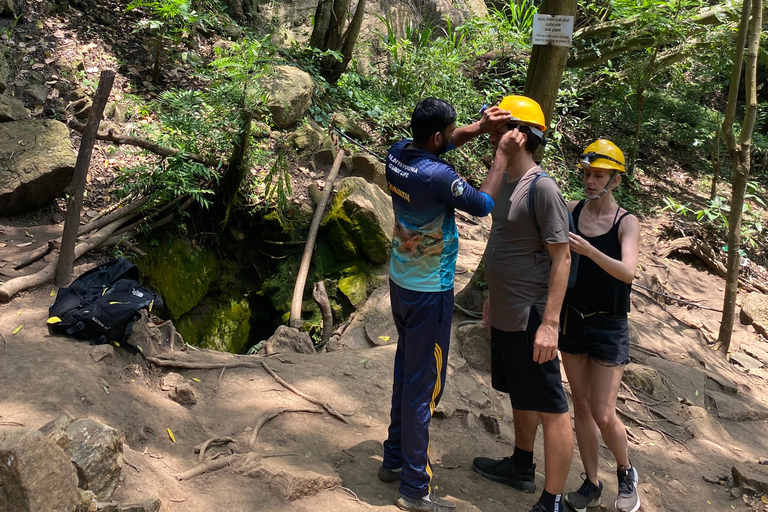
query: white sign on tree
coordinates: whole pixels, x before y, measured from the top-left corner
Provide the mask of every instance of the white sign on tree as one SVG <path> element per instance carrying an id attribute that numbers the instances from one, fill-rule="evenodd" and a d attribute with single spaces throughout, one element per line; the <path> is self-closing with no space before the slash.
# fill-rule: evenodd
<path id="1" fill-rule="evenodd" d="M 548 45 L 568 47 L 572 46 L 572 40 L 574 20 L 574 16 L 561 15 L 535 14 L 533 24 L 533 32 L 532 45 Z"/>

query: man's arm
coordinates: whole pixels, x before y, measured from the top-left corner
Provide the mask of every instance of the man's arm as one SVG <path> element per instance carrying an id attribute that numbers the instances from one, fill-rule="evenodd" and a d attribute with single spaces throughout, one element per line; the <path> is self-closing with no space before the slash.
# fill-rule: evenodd
<path id="1" fill-rule="evenodd" d="M 536 333 L 534 342 L 533 359 L 540 364 L 554 359 L 557 354 L 559 319 L 563 301 L 567 287 L 570 270 L 571 255 L 568 243 L 551 243 L 546 246 L 552 260 L 550 269 L 548 295 L 542 322 Z"/>
<path id="2" fill-rule="evenodd" d="M 480 120 L 468 125 L 457 128 L 453 134 L 452 143 L 454 147 L 459 147 L 470 140 L 480 135 L 493 131 L 496 127 L 504 124 L 511 120 L 511 116 L 509 112 L 495 107 L 491 107 L 484 110 Z"/>

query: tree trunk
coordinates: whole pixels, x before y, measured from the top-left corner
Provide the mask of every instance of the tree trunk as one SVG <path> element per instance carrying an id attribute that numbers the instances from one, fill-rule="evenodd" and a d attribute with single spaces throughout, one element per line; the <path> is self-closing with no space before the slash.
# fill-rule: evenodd
<path id="1" fill-rule="evenodd" d="M 336 82 L 346 69 L 351 60 L 353 51 L 358 39 L 362 24 L 365 12 L 366 0 L 359 0 L 355 13 L 351 23 L 343 37 L 343 42 L 340 49 L 344 60 L 340 62 L 334 58 L 329 63 L 328 70 L 326 78 L 332 83 Z"/>
<path id="2" fill-rule="evenodd" d="M 737 38 L 726 113 L 723 123 L 723 134 L 731 157 L 733 169 L 732 196 L 729 218 L 727 273 L 722 319 L 718 339 L 721 353 L 726 354 L 730 348 L 738 288 L 739 252 L 741 241 L 742 208 L 751 165 L 750 156 L 752 135 L 756 119 L 757 103 L 756 85 L 757 63 L 762 23 L 762 0 L 744 0 Z M 749 42 L 745 72 L 745 88 L 746 106 L 738 143 L 733 132 L 745 42 L 749 36 Z"/>
<path id="3" fill-rule="evenodd" d="M 92 151 L 104 109 L 111 91 L 115 76 L 115 72 L 110 70 L 101 71 L 99 83 L 93 102 L 85 129 L 82 136 L 69 197 L 67 203 L 67 213 L 62 238 L 59 261 L 55 276 L 55 283 L 59 286 L 65 286 L 70 281 L 75 257 L 74 253 L 79 225 L 86 181 L 91 159 Z"/>
<path id="4" fill-rule="evenodd" d="M 716 127 L 716 138 L 713 142 L 710 138 L 709 142 L 710 148 L 710 155 L 713 167 L 712 183 L 710 193 L 710 201 L 714 200 L 717 194 L 717 184 L 719 180 L 721 165 L 720 151 L 721 131 L 720 127 Z"/>
<path id="5" fill-rule="evenodd" d="M 245 163 L 247 153 L 250 139 L 253 114 L 250 110 L 242 112 L 242 119 L 240 131 L 234 145 L 233 152 L 226 171 L 220 182 L 216 202 L 218 207 L 222 213 L 222 227 L 226 225 L 231 207 L 235 200 L 238 192 L 246 174 L 247 169 Z"/>
<path id="6" fill-rule="evenodd" d="M 526 82 L 523 94 L 537 101 L 541 107 L 548 127 L 550 126 L 557 96 L 568 57 L 570 48 L 548 45 L 534 45 L 528 67 Z M 564 15 L 576 16 L 577 0 L 544 0 L 539 10 L 539 14 Z M 542 147 L 535 155 L 536 161 L 540 161 L 543 151 Z"/>

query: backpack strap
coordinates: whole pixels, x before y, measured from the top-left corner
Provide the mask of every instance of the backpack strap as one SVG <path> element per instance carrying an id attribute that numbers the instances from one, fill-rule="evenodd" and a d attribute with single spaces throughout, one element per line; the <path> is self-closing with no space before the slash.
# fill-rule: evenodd
<path id="1" fill-rule="evenodd" d="M 547 177 L 551 178 L 549 174 L 544 171 L 540 171 L 542 172 L 537 172 L 535 177 L 531 182 L 529 186 L 527 201 L 527 205 L 529 213 L 532 217 L 537 230 L 537 231 L 542 232 L 538 224 L 535 210 L 534 199 L 534 191 L 536 183 L 543 177 Z"/>

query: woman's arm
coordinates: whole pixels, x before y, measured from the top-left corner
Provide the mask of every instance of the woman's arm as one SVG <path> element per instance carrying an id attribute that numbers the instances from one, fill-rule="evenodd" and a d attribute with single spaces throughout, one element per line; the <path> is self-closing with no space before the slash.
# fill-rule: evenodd
<path id="1" fill-rule="evenodd" d="M 633 281 L 639 257 L 639 220 L 633 215 L 628 215 L 622 221 L 619 227 L 619 240 L 621 245 L 622 259 L 616 260 L 595 249 L 592 245 L 581 237 L 573 233 L 569 234 L 570 247 L 572 251 L 589 258 L 610 275 L 619 280 L 629 284 Z"/>

